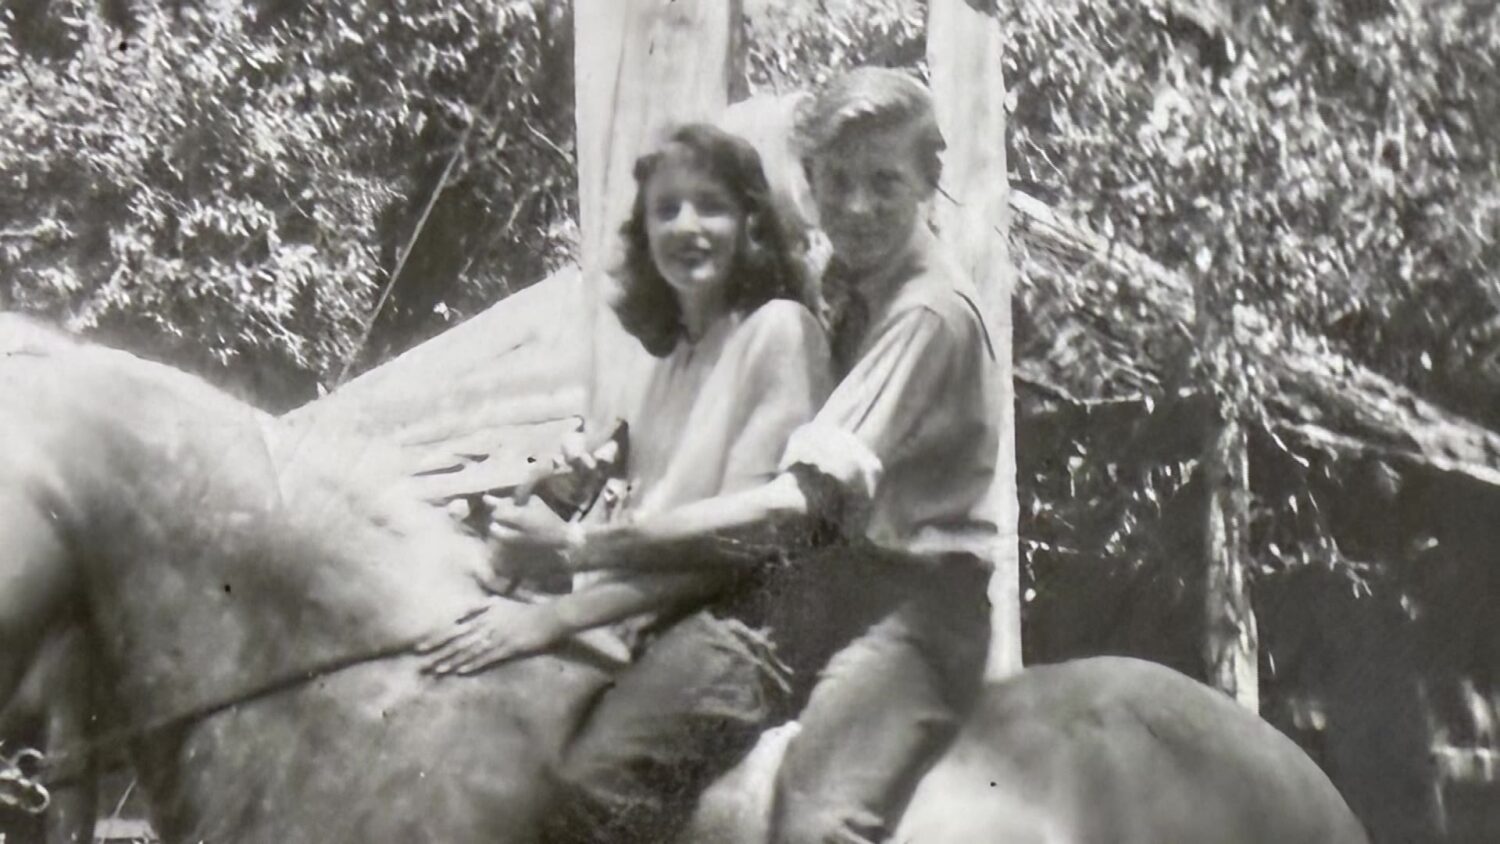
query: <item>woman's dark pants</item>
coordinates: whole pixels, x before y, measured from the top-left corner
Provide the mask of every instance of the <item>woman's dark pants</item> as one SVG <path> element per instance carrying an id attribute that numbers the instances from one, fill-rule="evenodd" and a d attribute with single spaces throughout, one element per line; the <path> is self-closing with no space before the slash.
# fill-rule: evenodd
<path id="1" fill-rule="evenodd" d="M 745 756 L 774 718 L 786 711 L 787 678 L 762 638 L 744 623 L 702 610 L 665 629 L 600 697 L 578 734 L 565 751 L 556 771 L 563 800 L 546 833 L 548 843 L 608 844 L 637 842 L 670 843 L 690 816 L 703 789 Z"/>

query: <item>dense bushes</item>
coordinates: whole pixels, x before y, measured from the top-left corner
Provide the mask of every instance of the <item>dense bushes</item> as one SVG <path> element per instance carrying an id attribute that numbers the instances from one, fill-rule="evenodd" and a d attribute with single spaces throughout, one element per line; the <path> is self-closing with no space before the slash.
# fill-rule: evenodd
<path id="1" fill-rule="evenodd" d="M 437 227 L 407 267 L 414 277 L 434 270 L 431 256 L 462 249 L 463 263 L 443 269 L 467 280 L 450 299 L 397 296 L 395 315 L 418 299 L 428 312 L 471 309 L 500 296 L 507 276 L 531 277 L 563 249 L 572 176 L 569 153 L 571 91 L 556 82 L 554 57 L 567 51 L 554 34 L 569 29 L 545 3 L 422 2 L 313 4 L 209 2 L 106 4 L 57 0 L 8 6 L 0 30 L 0 105 L 9 120 L 0 141 L 0 305 L 41 313 L 220 376 L 271 374 L 254 385 L 271 404 L 305 397 L 310 378 L 327 385 L 350 355 L 374 299 L 450 160 L 454 163 L 431 219 Z M 402 290 L 425 287 L 403 279 Z"/>

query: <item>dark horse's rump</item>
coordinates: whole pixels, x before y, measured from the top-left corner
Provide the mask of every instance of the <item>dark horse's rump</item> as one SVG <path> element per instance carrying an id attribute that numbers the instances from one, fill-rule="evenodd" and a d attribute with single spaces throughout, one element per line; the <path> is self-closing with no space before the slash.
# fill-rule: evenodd
<path id="1" fill-rule="evenodd" d="M 286 432 L 274 420 L 177 371 L 112 351 L 77 344 L 26 321 L 0 316 L 0 492 L 27 506 L 0 508 L 0 530 L 12 536 L 0 553 L 0 583 L 34 575 L 49 584 L 46 601 L 0 603 L 0 629 L 42 627 L 73 605 L 85 608 L 111 682 L 131 723 L 148 725 L 311 666 L 393 650 L 455 618 L 481 596 L 471 574 L 484 564 L 484 549 L 458 533 L 443 514 L 406 496 L 375 445 Z M 543 770 L 604 673 L 578 659 L 545 657 L 505 666 L 480 678 L 435 682 L 419 674 L 415 658 L 401 656 L 357 664 L 185 726 L 152 734 L 135 743 L 161 830 L 173 839 L 530 841 L 546 800 Z M 7 637 L 0 656 L 17 665 L 30 655 Z"/>

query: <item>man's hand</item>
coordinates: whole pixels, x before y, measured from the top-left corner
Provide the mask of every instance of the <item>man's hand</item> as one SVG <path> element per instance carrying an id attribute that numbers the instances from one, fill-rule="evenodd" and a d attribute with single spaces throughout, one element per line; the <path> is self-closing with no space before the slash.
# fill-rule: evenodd
<path id="1" fill-rule="evenodd" d="M 505 549 L 520 552 L 550 552 L 564 554 L 579 550 L 583 541 L 583 530 L 580 525 L 566 521 L 538 500 L 524 503 L 493 497 L 486 497 L 491 522 L 489 529 L 490 536 Z"/>
<path id="2" fill-rule="evenodd" d="M 571 570 L 571 556 L 583 550 L 584 532 L 580 525 L 565 521 L 537 498 L 523 506 L 506 499 L 486 497 L 485 502 L 489 517 L 488 538 L 497 555 L 494 561 L 495 570 L 509 576 L 524 578 L 545 578 L 549 575 Z"/>
<path id="3" fill-rule="evenodd" d="M 424 673 L 439 675 L 471 675 L 485 670 L 504 661 L 545 652 L 567 638 L 572 632 L 557 616 L 549 603 L 526 604 L 513 601 L 491 600 L 462 618 L 456 624 L 435 633 L 417 646 L 417 652 L 426 656 L 422 669 Z"/>

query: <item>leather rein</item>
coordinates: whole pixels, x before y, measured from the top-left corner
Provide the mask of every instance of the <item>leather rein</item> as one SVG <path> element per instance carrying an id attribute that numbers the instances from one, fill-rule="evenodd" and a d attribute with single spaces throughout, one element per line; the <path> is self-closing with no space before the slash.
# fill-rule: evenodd
<path id="1" fill-rule="evenodd" d="M 24 746 L 9 756 L 0 753 L 0 804 L 34 815 L 43 813 L 51 803 L 50 790 L 72 784 L 84 776 L 83 761 L 102 751 L 169 730 L 179 729 L 242 705 L 293 690 L 308 683 L 353 667 L 412 652 L 421 638 L 413 638 L 367 652 L 337 657 L 278 676 L 235 693 L 203 702 L 180 711 L 139 724 L 123 726 L 50 754 Z"/>

